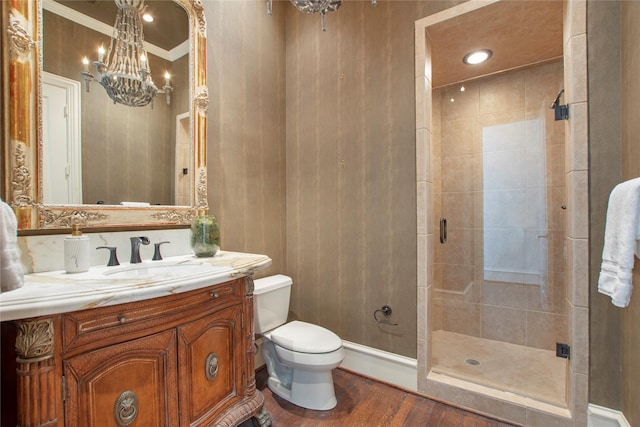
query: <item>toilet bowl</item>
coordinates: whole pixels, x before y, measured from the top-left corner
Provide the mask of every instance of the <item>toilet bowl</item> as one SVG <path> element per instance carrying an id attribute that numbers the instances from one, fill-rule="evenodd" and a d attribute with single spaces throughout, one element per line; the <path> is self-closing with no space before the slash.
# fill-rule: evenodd
<path id="1" fill-rule="evenodd" d="M 286 276 L 277 275 L 254 281 L 254 308 L 256 333 L 262 336 L 262 352 L 269 375 L 267 385 L 272 392 L 284 399 L 301 407 L 317 410 L 329 410 L 337 405 L 332 375 L 332 371 L 344 361 L 345 354 L 341 339 L 333 332 L 325 328 L 302 321 L 293 321 L 286 324 L 292 279 Z"/>

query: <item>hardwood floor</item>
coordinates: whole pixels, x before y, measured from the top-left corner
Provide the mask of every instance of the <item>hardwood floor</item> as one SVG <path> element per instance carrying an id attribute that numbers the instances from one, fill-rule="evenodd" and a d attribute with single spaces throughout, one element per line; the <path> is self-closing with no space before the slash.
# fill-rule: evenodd
<path id="1" fill-rule="evenodd" d="M 273 427 L 311 427 L 315 426 L 332 427 L 403 427 L 407 426 L 450 427 L 491 427 L 496 426 L 505 427 L 511 425 L 440 403 L 355 374 L 341 369 L 334 370 L 334 381 L 338 405 L 332 411 L 313 411 L 296 406 L 272 393 L 266 385 L 267 373 L 265 368 L 256 373 L 257 388 L 265 395 L 265 406 L 271 414 Z M 253 424 L 249 421 L 242 424 L 241 427 L 249 427 Z"/>

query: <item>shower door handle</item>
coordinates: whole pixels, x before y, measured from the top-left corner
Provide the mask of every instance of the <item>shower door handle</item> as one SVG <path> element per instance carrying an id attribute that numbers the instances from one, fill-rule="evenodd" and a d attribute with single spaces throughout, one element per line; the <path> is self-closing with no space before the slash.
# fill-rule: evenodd
<path id="1" fill-rule="evenodd" d="M 440 220 L 440 243 L 442 244 L 446 243 L 447 239 L 447 219 L 443 216 Z"/>

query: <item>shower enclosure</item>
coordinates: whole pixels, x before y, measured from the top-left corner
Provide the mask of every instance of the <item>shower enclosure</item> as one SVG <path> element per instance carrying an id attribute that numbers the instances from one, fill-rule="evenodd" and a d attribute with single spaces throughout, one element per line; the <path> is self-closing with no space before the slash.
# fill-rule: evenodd
<path id="1" fill-rule="evenodd" d="M 587 154 L 588 136 L 586 73 L 586 1 L 471 0 L 416 22 L 416 130 L 418 309 L 418 390 L 434 397 L 519 424 L 531 426 L 571 426 L 587 424 L 588 382 L 588 253 Z M 506 61 L 500 68 L 484 68 L 485 72 L 471 75 L 470 67 L 462 64 L 461 57 L 471 49 L 493 48 L 492 62 Z M 569 120 L 556 120 L 551 105 L 564 88 L 563 104 L 569 105 Z M 534 56 L 552 46 L 555 53 L 543 59 Z M 471 33 L 471 47 L 464 44 Z M 482 45 L 490 41 L 497 47 Z"/>
<path id="2" fill-rule="evenodd" d="M 554 111 L 548 107 L 563 84 L 563 65 L 559 60 L 549 64 L 434 89 L 432 93 L 432 166 L 437 177 L 433 186 L 433 226 L 440 238 L 434 244 L 434 287 L 432 297 L 432 371 L 514 392 L 553 404 L 565 403 L 566 359 L 556 358 L 556 344 L 567 343 L 564 271 L 565 200 L 564 167 L 564 122 L 554 121 Z"/>

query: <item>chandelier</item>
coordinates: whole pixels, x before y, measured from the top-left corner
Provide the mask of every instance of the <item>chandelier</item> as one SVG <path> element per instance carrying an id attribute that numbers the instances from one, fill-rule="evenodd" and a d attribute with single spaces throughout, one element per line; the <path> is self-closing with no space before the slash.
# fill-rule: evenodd
<path id="1" fill-rule="evenodd" d="M 290 0 L 293 5 L 301 12 L 310 14 L 317 13 L 321 13 L 322 25 L 322 31 L 326 31 L 326 17 L 327 13 L 335 11 L 341 6 L 343 0 Z M 272 0 L 267 0 L 267 11 L 268 15 L 272 15 Z M 371 0 L 372 6 L 377 6 L 377 0 Z"/>
<path id="2" fill-rule="evenodd" d="M 170 75 L 165 73 L 165 84 L 161 90 L 153 82 L 147 54 L 144 44 L 144 39 L 141 15 L 146 7 L 143 0 L 114 0 L 118 10 L 109 49 L 105 57 L 105 51 L 102 45 L 98 51 L 98 60 L 93 62 L 97 73 L 96 77 L 88 71 L 88 58 L 83 59 L 84 69 L 81 73 L 88 93 L 90 81 L 97 81 L 105 90 L 108 95 L 114 102 L 134 107 L 147 106 L 150 102 L 153 108 L 153 99 L 159 93 L 165 94 L 167 104 L 170 104 L 170 94 L 173 89 L 170 85 Z"/>

